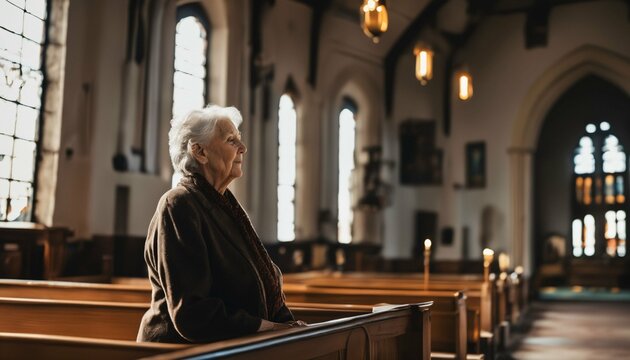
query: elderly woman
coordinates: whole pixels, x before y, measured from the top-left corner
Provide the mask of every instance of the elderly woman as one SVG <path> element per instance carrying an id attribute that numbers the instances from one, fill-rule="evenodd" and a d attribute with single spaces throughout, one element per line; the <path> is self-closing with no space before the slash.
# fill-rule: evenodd
<path id="1" fill-rule="evenodd" d="M 149 227 L 145 247 L 145 256 L 152 288 L 151 306 L 142 319 L 137 341 L 180 343 L 208 342 L 236 337 L 261 331 L 287 328 L 305 323 L 295 321 L 285 302 L 281 287 L 281 273 L 269 257 L 245 212 L 228 188 L 231 182 L 242 175 L 243 157 L 247 150 L 237 129 L 242 121 L 239 111 L 232 107 L 209 106 L 173 120 L 169 136 L 170 155 L 174 168 L 184 175 L 178 186 L 165 193 L 160 200 Z"/>

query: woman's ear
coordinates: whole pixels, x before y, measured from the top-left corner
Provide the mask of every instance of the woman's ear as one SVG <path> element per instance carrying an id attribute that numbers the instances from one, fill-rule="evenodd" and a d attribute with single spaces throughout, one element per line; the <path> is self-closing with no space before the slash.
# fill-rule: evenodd
<path id="1" fill-rule="evenodd" d="M 201 146 L 197 143 L 193 144 L 192 143 L 191 149 L 193 157 L 197 160 L 198 163 L 202 164 L 206 164 L 208 160 L 205 154 L 205 152 L 202 146 Z"/>

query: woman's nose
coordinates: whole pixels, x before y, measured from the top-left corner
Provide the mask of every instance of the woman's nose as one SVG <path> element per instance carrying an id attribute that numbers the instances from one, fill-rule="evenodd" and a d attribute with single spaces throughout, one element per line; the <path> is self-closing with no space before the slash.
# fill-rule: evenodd
<path id="1" fill-rule="evenodd" d="M 240 139 L 238 143 L 239 144 L 238 151 L 239 153 L 243 153 L 243 154 L 247 152 L 247 148 L 244 143 L 243 143 Z"/>

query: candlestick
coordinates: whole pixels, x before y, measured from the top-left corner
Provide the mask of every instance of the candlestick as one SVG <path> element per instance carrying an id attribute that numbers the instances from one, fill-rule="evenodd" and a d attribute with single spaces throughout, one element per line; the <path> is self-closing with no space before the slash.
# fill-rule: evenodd
<path id="1" fill-rule="evenodd" d="M 429 268 L 430 262 L 431 244 L 431 240 L 429 239 L 425 239 L 424 244 L 424 287 L 426 291 L 428 289 L 429 281 Z"/>
<path id="2" fill-rule="evenodd" d="M 335 255 L 336 255 L 336 259 L 337 271 L 342 272 L 346 261 L 345 256 L 343 249 L 339 248 L 338 248 Z"/>
<path id="3" fill-rule="evenodd" d="M 494 251 L 486 247 L 483 251 L 483 256 L 484 262 L 483 267 L 484 265 L 484 281 L 489 281 L 489 268 L 491 263 L 492 263 L 494 255 Z"/>

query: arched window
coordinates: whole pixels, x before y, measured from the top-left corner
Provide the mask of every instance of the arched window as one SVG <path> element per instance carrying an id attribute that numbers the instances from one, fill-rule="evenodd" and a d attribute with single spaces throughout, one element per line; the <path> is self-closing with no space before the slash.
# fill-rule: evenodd
<path id="1" fill-rule="evenodd" d="M 587 124 L 586 129 L 586 134 L 579 140 L 579 144 L 575 151 L 574 161 L 574 185 L 572 233 L 572 252 L 574 257 L 588 257 L 597 256 L 624 257 L 626 253 L 626 176 L 626 155 L 616 136 L 612 134 L 610 124 L 606 122 L 601 122 L 598 127 L 594 124 Z"/>
<path id="2" fill-rule="evenodd" d="M 277 234 L 278 240 L 283 242 L 295 240 L 295 201 L 296 169 L 297 123 L 297 116 L 293 100 L 289 95 L 283 94 L 280 99 L 278 117 L 278 187 L 277 191 L 278 197 L 277 209 L 278 211 Z"/>
<path id="3" fill-rule="evenodd" d="M 352 239 L 353 209 L 353 172 L 355 168 L 355 155 L 356 123 L 355 119 L 356 107 L 348 101 L 339 114 L 339 145 L 338 162 L 339 166 L 338 189 L 338 241 L 341 243 L 350 243 Z"/>
<path id="4" fill-rule="evenodd" d="M 191 110 L 204 107 L 207 101 L 207 71 L 209 23 L 202 7 L 196 3 L 179 6 L 177 10 L 177 18 L 175 40 L 174 73 L 173 78 L 173 99 L 172 114 L 174 118 L 182 115 Z M 173 185 L 176 185 L 181 177 L 181 174 L 175 173 L 172 180 Z"/>
<path id="5" fill-rule="evenodd" d="M 36 1 L 0 2 L 0 67 L 0 150 L 0 221 L 32 221 L 36 161 L 43 101 L 45 74 L 44 68 L 47 19 L 47 0 Z"/>

